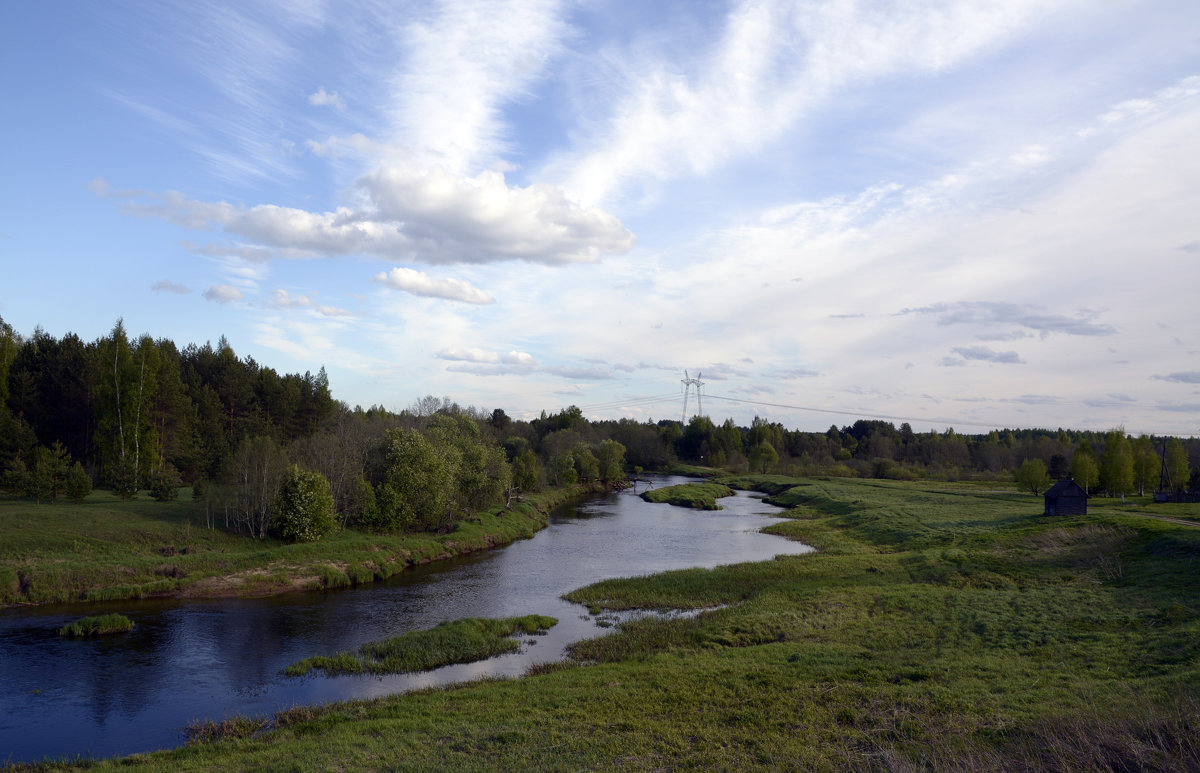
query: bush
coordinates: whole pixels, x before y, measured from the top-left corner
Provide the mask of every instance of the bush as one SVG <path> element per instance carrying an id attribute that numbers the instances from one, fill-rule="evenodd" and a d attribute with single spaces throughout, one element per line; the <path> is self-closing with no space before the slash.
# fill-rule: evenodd
<path id="1" fill-rule="evenodd" d="M 132 462 L 127 459 L 123 459 L 116 462 L 110 474 L 112 493 L 126 500 L 132 499 L 136 496 L 138 489 L 137 472 Z"/>
<path id="2" fill-rule="evenodd" d="M 298 465 L 292 465 L 285 473 L 275 504 L 274 528 L 281 538 L 295 542 L 307 542 L 316 541 L 333 532 L 338 527 L 331 488 L 326 478 L 320 473 L 301 469 Z"/>

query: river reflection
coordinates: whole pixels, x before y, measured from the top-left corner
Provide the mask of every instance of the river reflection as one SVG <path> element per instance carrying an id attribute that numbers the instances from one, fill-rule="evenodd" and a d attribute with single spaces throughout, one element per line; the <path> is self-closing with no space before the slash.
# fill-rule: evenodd
<path id="1" fill-rule="evenodd" d="M 598 580 L 694 566 L 712 566 L 810 551 L 809 547 L 758 532 L 778 509 L 744 493 L 722 500 L 723 511 L 701 512 L 645 503 L 630 490 L 597 498 L 554 515 L 549 526 L 530 539 L 488 552 L 411 570 L 386 582 L 344 591 L 296 594 L 266 599 L 189 602 L 115 602 L 111 604 L 14 610 L 0 613 L 0 763 L 80 755 L 104 757 L 179 745 L 187 722 L 236 714 L 263 715 L 294 705 L 382 695 L 413 688 L 490 676 L 519 676 L 533 663 L 562 659 L 567 644 L 604 633 L 583 607 L 561 600 L 562 593 Z M 415 675 L 287 678 L 280 673 L 285 666 L 306 656 L 353 649 L 364 643 L 462 617 L 503 617 L 537 613 L 557 617 L 560 623 L 517 653 Z M 79 641 L 58 639 L 55 629 L 81 616 L 119 610 L 137 622 L 134 631 L 113 638 Z M 661 477 L 652 486 L 685 482 L 685 478 Z"/>

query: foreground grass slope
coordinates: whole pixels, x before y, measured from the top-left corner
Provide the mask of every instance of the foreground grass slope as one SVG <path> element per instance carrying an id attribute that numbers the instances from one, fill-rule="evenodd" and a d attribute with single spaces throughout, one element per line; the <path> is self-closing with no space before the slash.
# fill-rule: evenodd
<path id="1" fill-rule="evenodd" d="M 569 663 L 541 667 L 525 679 L 480 683 L 326 707 L 292 709 L 269 720 L 230 722 L 223 739 L 172 751 L 97 764 L 99 769 L 405 769 L 409 770 L 747 768 L 837 770 L 1195 770 L 1200 760 L 1200 529 L 1144 518 L 1143 511 L 1197 518 L 1197 508 L 1099 503 L 1088 517 L 1043 518 L 1040 499 L 966 486 L 838 480 L 773 481 L 775 499 L 791 506 L 791 520 L 772 529 L 818 546 L 818 554 L 598 583 L 570 595 L 597 610 L 641 608 L 706 610 L 696 616 L 628 622 L 612 635 L 578 644 Z"/>
<path id="2" fill-rule="evenodd" d="M 185 598 L 264 595 L 295 590 L 342 587 L 384 579 L 407 567 L 492 547 L 530 536 L 546 525 L 549 511 L 558 504 L 591 491 L 584 485 L 531 495 L 507 510 L 498 508 L 460 519 L 451 533 L 383 535 L 344 530 L 318 542 L 294 544 L 272 539 L 260 540 L 203 527 L 204 512 L 188 495 L 167 503 L 144 499 L 121 501 L 104 492 L 95 492 L 81 504 L 63 503 L 37 505 L 27 501 L 0 500 L 0 606 L 170 596 Z"/>

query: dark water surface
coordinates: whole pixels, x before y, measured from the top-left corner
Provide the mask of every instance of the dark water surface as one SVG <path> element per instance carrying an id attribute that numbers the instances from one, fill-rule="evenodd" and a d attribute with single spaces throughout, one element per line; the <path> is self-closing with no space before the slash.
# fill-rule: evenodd
<path id="1" fill-rule="evenodd" d="M 561 594 L 598 580 L 696 566 L 706 567 L 810 551 L 807 546 L 758 532 L 778 509 L 744 493 L 720 501 L 725 509 L 708 513 L 646 503 L 630 491 L 596 498 L 560 512 L 535 536 L 489 552 L 411 570 L 382 583 L 336 592 L 294 594 L 264 599 L 200 601 L 133 601 L 13 610 L 0 613 L 0 763 L 82 755 L 104 757 L 177 746 L 183 742 L 182 728 L 191 721 L 233 715 L 266 715 L 291 706 L 389 694 L 408 689 L 487 676 L 519 676 L 533 663 L 560 660 L 567 644 L 604 633 L 583 607 L 561 600 Z M 314 654 L 327 654 L 461 617 L 504 617 L 537 613 L 557 617 L 560 623 L 517 653 L 420 674 L 286 677 L 280 671 L 292 662 Z M 55 630 L 80 616 L 122 611 L 137 623 L 133 632 L 99 640 L 63 640 Z M 654 487 L 684 482 L 686 478 L 655 478 Z"/>

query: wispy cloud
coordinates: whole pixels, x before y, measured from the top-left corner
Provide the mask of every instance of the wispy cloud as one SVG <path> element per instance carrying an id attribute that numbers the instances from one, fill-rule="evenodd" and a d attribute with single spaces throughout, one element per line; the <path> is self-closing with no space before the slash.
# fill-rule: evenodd
<path id="1" fill-rule="evenodd" d="M 181 284 L 177 284 L 165 279 L 154 283 L 151 287 L 152 291 L 157 292 L 167 292 L 177 294 L 188 294 L 192 292 L 191 288 Z"/>
<path id="2" fill-rule="evenodd" d="M 843 88 L 894 75 L 937 72 L 998 46 L 1047 8 L 1031 0 L 991 4 L 946 2 L 929 5 L 890 4 L 865 6 L 844 2 L 801 4 L 778 1 L 739 3 L 728 16 L 721 36 L 714 46 L 664 53 L 657 47 L 608 51 L 606 81 L 614 83 L 611 114 L 581 146 L 589 150 L 557 161 L 568 191 L 586 201 L 602 201 L 615 189 L 633 181 L 706 173 L 737 156 L 757 151 L 795 125 L 800 117 Z"/>
<path id="3" fill-rule="evenodd" d="M 933 315 L 940 326 L 966 324 L 984 326 L 1019 326 L 1028 328 L 1044 336 L 1054 333 L 1082 336 L 1108 336 L 1118 332 L 1110 325 L 1093 322 L 1098 312 L 1081 312 L 1075 317 L 1047 313 L 1043 309 L 1027 304 L 982 301 L 941 303 L 918 308 L 905 308 L 896 315 Z"/>
<path id="4" fill-rule="evenodd" d="M 1200 371 L 1187 371 L 1185 372 L 1176 372 L 1164 375 L 1154 375 L 1152 378 L 1163 381 L 1191 384 L 1200 384 Z"/>
<path id="5" fill-rule="evenodd" d="M 309 309 L 323 316 L 332 317 L 341 317 L 352 316 L 351 312 L 345 309 L 316 303 L 307 296 L 302 294 L 293 296 L 283 289 L 276 289 L 272 294 L 271 305 L 277 308 L 292 308 Z"/>
<path id="6" fill-rule="evenodd" d="M 419 156 L 432 159 L 459 174 L 467 171 L 481 160 L 506 155 L 508 129 L 501 120 L 500 109 L 508 101 L 528 94 L 530 87 L 561 48 L 568 28 L 561 16 L 563 4 L 557 0 L 513 0 L 489 4 L 444 1 L 427 5 L 428 11 L 417 15 L 401 32 L 406 54 L 393 82 L 391 122 L 394 127 L 394 138 L 413 148 Z"/>
<path id="7" fill-rule="evenodd" d="M 465 281 L 451 278 L 437 279 L 414 269 L 395 267 L 389 272 L 381 272 L 371 280 L 392 289 L 420 296 L 439 298 L 473 304 L 494 304 L 494 299 L 486 293 Z"/>
<path id="8" fill-rule="evenodd" d="M 967 360 L 985 361 L 989 362 L 1013 364 L 1023 362 L 1016 351 L 998 352 L 984 346 L 973 346 L 971 347 L 955 347 L 952 351 Z"/>

